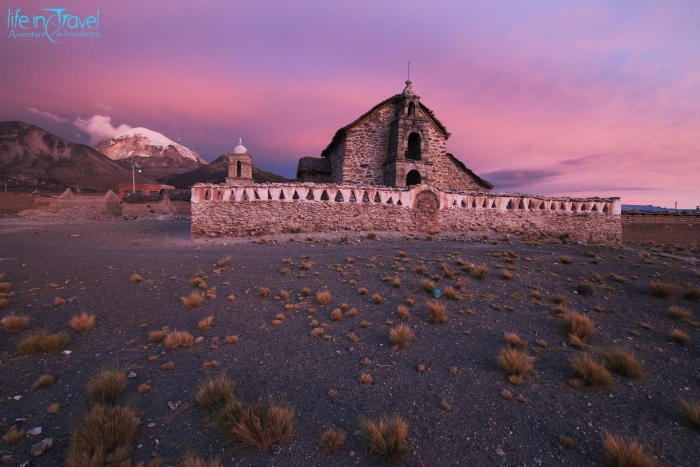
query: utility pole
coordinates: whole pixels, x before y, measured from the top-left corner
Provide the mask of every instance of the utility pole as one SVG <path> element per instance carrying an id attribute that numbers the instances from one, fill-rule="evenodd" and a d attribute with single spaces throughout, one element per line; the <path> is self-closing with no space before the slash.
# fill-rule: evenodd
<path id="1" fill-rule="evenodd" d="M 133 163 L 132 166 L 132 194 L 135 194 L 136 190 L 135 189 L 135 167 Z"/>

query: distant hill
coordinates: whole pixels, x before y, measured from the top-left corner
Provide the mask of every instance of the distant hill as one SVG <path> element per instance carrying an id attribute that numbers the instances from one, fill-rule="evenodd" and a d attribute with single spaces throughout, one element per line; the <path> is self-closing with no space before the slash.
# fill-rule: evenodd
<path id="1" fill-rule="evenodd" d="M 37 126 L 19 121 L 0 122 L 0 183 L 29 188 L 37 186 L 40 190 L 53 191 L 62 191 L 66 188 L 75 189 L 77 184 L 82 191 L 93 192 L 117 191 L 119 183 L 132 182 L 132 172 L 128 169 L 86 145 L 71 143 Z M 137 174 L 135 179 L 139 183 L 154 183 L 151 179 Z"/>
<path id="2" fill-rule="evenodd" d="M 130 169 L 132 165 L 141 170 L 144 175 L 153 178 L 182 173 L 195 169 L 207 164 L 197 153 L 171 140 L 160 133 L 140 127 L 131 129 L 111 139 L 100 142 L 94 148 L 106 156 Z"/>
<path id="3" fill-rule="evenodd" d="M 197 183 L 212 183 L 216 184 L 225 183 L 225 179 L 228 174 L 228 167 L 225 161 L 225 154 L 218 158 L 209 164 L 184 173 L 157 178 L 158 182 L 163 184 L 172 185 L 179 189 L 182 188 L 188 188 Z M 256 183 L 283 183 L 291 181 L 291 180 L 270 172 L 261 169 L 253 164 L 253 178 Z"/>

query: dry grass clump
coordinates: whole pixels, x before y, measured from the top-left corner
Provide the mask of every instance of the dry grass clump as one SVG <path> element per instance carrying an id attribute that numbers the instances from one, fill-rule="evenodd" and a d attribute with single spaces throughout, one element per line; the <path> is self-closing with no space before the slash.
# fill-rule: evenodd
<path id="1" fill-rule="evenodd" d="M 33 353 L 41 351 L 49 352 L 62 350 L 68 343 L 69 337 L 67 333 L 63 332 L 55 334 L 50 334 L 44 331 L 41 331 L 22 340 L 18 346 L 18 350 L 23 353 Z"/>
<path id="2" fill-rule="evenodd" d="M 346 438 L 345 433 L 341 430 L 331 428 L 325 431 L 321 436 L 318 441 L 319 446 L 326 452 L 333 452 L 340 448 Z"/>
<path id="3" fill-rule="evenodd" d="M 227 267 L 230 263 L 232 259 L 232 257 L 230 256 L 228 256 L 222 259 L 217 262 L 217 265 L 221 268 Z"/>
<path id="4" fill-rule="evenodd" d="M 211 459 L 209 460 L 205 460 L 193 453 L 188 453 L 183 457 L 182 466 L 185 467 L 220 467 L 221 464 L 218 458 Z M 148 467 L 151 467 L 151 464 L 149 463 Z"/>
<path id="5" fill-rule="evenodd" d="M 205 294 L 202 292 L 192 291 L 189 296 L 185 297 L 180 297 L 182 301 L 184 306 L 188 308 L 196 308 L 202 305 L 204 301 Z"/>
<path id="6" fill-rule="evenodd" d="M 357 291 L 359 295 L 366 295 L 368 293 L 368 289 L 364 288 L 359 288 Z"/>
<path id="7" fill-rule="evenodd" d="M 61 297 L 57 296 L 55 297 L 53 302 L 55 306 L 61 306 L 66 304 L 66 300 Z"/>
<path id="8" fill-rule="evenodd" d="M 10 314 L 4 317 L 1 322 L 2 322 L 4 329 L 8 332 L 19 332 L 27 328 L 29 321 L 29 317 L 22 315 L 15 315 L 14 313 L 10 313 Z"/>
<path id="9" fill-rule="evenodd" d="M 225 375 L 222 375 L 215 379 L 211 378 L 204 382 L 200 383 L 196 398 L 197 402 L 204 408 L 213 412 L 216 412 L 222 409 L 228 404 L 234 400 L 233 395 L 233 391 L 235 387 L 235 383 L 227 378 Z"/>
<path id="10" fill-rule="evenodd" d="M 377 238 L 377 234 L 373 232 L 369 232 L 367 235 L 367 237 L 368 239 L 373 240 Z"/>
<path id="11" fill-rule="evenodd" d="M 12 288 L 12 286 L 10 282 L 0 282 L 0 292 L 5 293 L 5 292 L 9 292 Z M 0 280 L 2 279 L 1 277 Z"/>
<path id="12" fill-rule="evenodd" d="M 616 467 L 655 467 L 656 463 L 645 454 L 642 447 L 634 440 L 627 441 L 621 436 L 612 435 L 608 433 L 604 439 L 604 448 L 606 456 L 610 463 Z"/>
<path id="13" fill-rule="evenodd" d="M 397 312 L 400 318 L 405 320 L 408 319 L 409 313 L 408 307 L 405 305 L 399 305 L 397 308 Z"/>
<path id="14" fill-rule="evenodd" d="M 509 374 L 518 377 L 524 377 L 527 373 L 531 371 L 533 367 L 530 358 L 525 350 L 506 347 L 501 349 L 497 357 L 497 361 L 501 368 Z"/>
<path id="15" fill-rule="evenodd" d="M 689 343 L 691 339 L 690 338 L 687 334 L 682 331 L 678 329 L 673 329 L 670 334 L 670 337 L 673 342 L 683 345 L 685 345 Z"/>
<path id="16" fill-rule="evenodd" d="M 174 362 L 170 361 L 166 363 L 161 365 L 162 369 L 165 371 L 169 371 L 175 368 L 175 366 Z"/>
<path id="17" fill-rule="evenodd" d="M 342 311 L 338 308 L 337 308 L 333 310 L 331 314 L 331 319 L 334 321 L 339 321 L 342 317 Z"/>
<path id="18" fill-rule="evenodd" d="M 514 274 L 511 272 L 507 270 L 503 270 L 502 272 L 502 276 L 504 280 L 511 280 L 514 278 Z"/>
<path id="19" fill-rule="evenodd" d="M 228 335 L 223 338 L 224 343 L 225 343 L 229 345 L 235 344 L 239 342 L 239 336 L 237 335 Z"/>
<path id="20" fill-rule="evenodd" d="M 2 309 L 6 308 L 9 303 L 9 299 L 7 297 L 1 296 L 0 297 L 0 309 Z M 4 295 L 5 294 L 0 294 L 0 295 Z"/>
<path id="21" fill-rule="evenodd" d="M 570 265 L 573 264 L 573 261 L 569 256 L 563 255 L 558 259 L 564 264 Z"/>
<path id="22" fill-rule="evenodd" d="M 402 284 L 400 279 L 397 277 L 395 277 L 392 282 L 392 287 L 395 288 L 400 288 Z"/>
<path id="23" fill-rule="evenodd" d="M 70 326 L 77 332 L 86 332 L 93 329 L 95 321 L 95 316 L 87 314 L 86 312 L 82 312 L 80 315 L 76 315 L 71 318 L 69 322 Z"/>
<path id="24" fill-rule="evenodd" d="M 421 266 L 418 266 L 413 269 L 413 273 L 418 275 L 421 274 L 427 274 L 427 268 L 423 265 L 419 265 Z"/>
<path id="25" fill-rule="evenodd" d="M 38 380 L 31 386 L 35 389 L 40 389 L 45 388 L 53 384 L 54 383 L 54 379 L 51 375 L 45 374 L 38 378 Z"/>
<path id="26" fill-rule="evenodd" d="M 389 335 L 391 343 L 393 344 L 395 349 L 403 348 L 410 344 L 414 336 L 413 332 L 410 327 L 404 324 L 399 324 L 399 325 L 391 329 Z"/>
<path id="27" fill-rule="evenodd" d="M 485 280 L 488 276 L 490 273 L 490 271 L 488 267 L 484 265 L 481 265 L 474 268 L 472 273 L 475 278 L 479 280 Z"/>
<path id="28" fill-rule="evenodd" d="M 167 334 L 164 340 L 164 344 L 168 349 L 183 348 L 189 348 L 194 344 L 194 340 L 193 336 L 186 331 L 181 331 L 173 330 Z"/>
<path id="29" fill-rule="evenodd" d="M 130 282 L 135 283 L 142 283 L 146 281 L 146 279 L 135 273 L 129 278 Z"/>
<path id="30" fill-rule="evenodd" d="M 203 330 L 207 330 L 210 328 L 213 321 L 213 316 L 208 316 L 198 322 L 198 329 Z"/>
<path id="31" fill-rule="evenodd" d="M 566 298 L 564 295 L 558 294 L 553 296 L 552 297 L 553 304 L 554 303 L 558 305 L 561 305 L 566 302 Z"/>
<path id="32" fill-rule="evenodd" d="M 24 429 L 18 430 L 16 426 L 12 426 L 6 433 L 3 437 L 3 441 L 7 444 L 12 444 L 16 443 L 21 440 L 25 433 Z"/>
<path id="33" fill-rule="evenodd" d="M 584 296 L 593 296 L 595 293 L 595 288 L 592 284 L 588 283 L 580 283 L 577 287 L 577 291 L 579 295 Z"/>
<path id="34" fill-rule="evenodd" d="M 431 294 L 436 287 L 435 283 L 431 280 L 427 279 L 425 279 L 421 281 L 421 285 L 424 291 Z"/>
<path id="35" fill-rule="evenodd" d="M 690 319 L 692 312 L 688 309 L 682 307 L 676 306 L 670 306 L 667 312 L 668 317 L 675 320 L 684 321 Z"/>
<path id="36" fill-rule="evenodd" d="M 685 416 L 691 423 L 694 427 L 700 429 L 700 402 L 693 401 L 682 399 L 680 399 L 680 403 L 682 411 Z"/>
<path id="37" fill-rule="evenodd" d="M 137 391 L 141 394 L 147 394 L 151 389 L 151 385 L 145 383 L 140 385 L 139 385 Z"/>
<path id="38" fill-rule="evenodd" d="M 58 414 L 60 411 L 60 404 L 56 403 L 51 403 L 47 408 L 47 413 L 52 414 Z"/>
<path id="39" fill-rule="evenodd" d="M 427 303 L 429 311 L 429 321 L 433 323 L 443 323 L 447 321 L 446 314 L 446 307 L 438 302 L 437 300 L 432 300 Z"/>
<path id="40" fill-rule="evenodd" d="M 372 378 L 370 374 L 366 373 L 364 373 L 360 375 L 359 380 L 362 384 L 369 384 L 372 382 Z"/>
<path id="41" fill-rule="evenodd" d="M 382 304 L 383 302 L 383 297 L 378 294 L 373 294 L 371 298 L 372 302 L 375 304 Z"/>
<path id="42" fill-rule="evenodd" d="M 355 308 L 352 308 L 346 312 L 345 315 L 347 317 L 353 317 L 357 316 L 358 312 L 359 311 Z"/>
<path id="43" fill-rule="evenodd" d="M 96 376 L 89 381 L 87 391 L 87 398 L 94 404 L 99 404 L 105 406 L 112 406 L 116 404 L 123 393 L 126 389 L 127 384 L 126 379 L 125 370 L 121 368 L 110 368 L 102 371 Z"/>
<path id="44" fill-rule="evenodd" d="M 446 298 L 453 300 L 457 300 L 459 297 L 457 292 L 453 287 L 449 286 L 444 289 L 443 293 Z"/>
<path id="45" fill-rule="evenodd" d="M 581 314 L 574 312 L 569 312 L 564 319 L 564 327 L 566 331 L 580 339 L 584 339 L 592 335 L 595 331 L 595 327 L 593 321 Z"/>
<path id="46" fill-rule="evenodd" d="M 505 334 L 506 341 L 507 341 L 509 345 L 513 348 L 520 349 L 525 348 L 527 344 L 527 341 L 522 340 L 516 333 L 510 333 L 510 332 Z"/>
<path id="47" fill-rule="evenodd" d="M 263 297 L 267 297 L 271 295 L 271 291 L 269 288 L 265 287 L 260 287 L 258 290 L 258 295 L 262 296 Z"/>
<path id="48" fill-rule="evenodd" d="M 320 291 L 316 293 L 316 298 L 318 303 L 323 306 L 323 305 L 327 305 L 331 303 L 332 297 L 331 293 L 328 291 Z"/>
<path id="49" fill-rule="evenodd" d="M 618 374 L 633 378 L 641 378 L 643 375 L 643 370 L 641 362 L 630 352 L 620 347 L 613 347 L 613 348 L 601 350 L 600 353 L 604 357 L 607 367 L 612 371 Z"/>
<path id="50" fill-rule="evenodd" d="M 677 284 L 658 282 L 651 281 L 649 285 L 650 292 L 653 296 L 661 298 L 668 298 L 675 294 L 678 287 Z"/>
<path id="51" fill-rule="evenodd" d="M 129 456 L 129 444 L 136 430 L 136 424 L 134 423 L 135 413 L 131 408 L 123 407 L 109 407 L 96 404 L 80 423 L 73 433 L 70 444 L 69 454 L 65 462 L 68 467 L 89 466 L 100 466 L 106 463 L 117 465 Z"/>
<path id="52" fill-rule="evenodd" d="M 700 301 L 700 288 L 694 288 L 690 290 L 689 290 L 684 294 L 684 298 L 688 300 L 695 301 Z"/>
<path id="53" fill-rule="evenodd" d="M 307 297 L 311 295 L 311 289 L 309 288 L 303 288 L 301 291 L 301 295 L 306 296 L 308 296 Z"/>
<path id="54" fill-rule="evenodd" d="M 363 434 L 368 445 L 371 450 L 386 456 L 392 461 L 400 462 L 406 459 L 411 452 L 411 448 L 406 439 L 408 432 L 408 426 L 404 419 L 398 415 L 382 416 L 378 422 L 362 417 L 359 421 Z"/>
<path id="55" fill-rule="evenodd" d="M 260 449 L 265 449 L 288 438 L 292 434 L 294 423 L 294 410 L 290 408 L 271 402 L 267 403 L 259 402 L 251 406 L 242 401 L 236 399 L 231 396 L 231 400 L 216 414 L 216 422 L 228 440 Z"/>
<path id="56" fill-rule="evenodd" d="M 167 333 L 168 332 L 161 330 L 157 330 L 159 331 L 150 331 L 149 334 L 149 342 L 152 343 L 157 343 L 162 341 L 165 337 Z"/>
<path id="57" fill-rule="evenodd" d="M 587 353 L 582 352 L 571 359 L 571 365 L 576 375 L 584 381 L 587 386 L 607 386 L 612 384 L 612 377 L 609 371 L 602 365 L 598 363 Z"/>

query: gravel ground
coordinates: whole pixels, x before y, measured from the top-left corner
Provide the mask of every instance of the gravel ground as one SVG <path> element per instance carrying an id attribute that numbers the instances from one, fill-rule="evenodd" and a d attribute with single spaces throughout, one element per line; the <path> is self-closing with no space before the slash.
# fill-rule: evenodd
<path id="1" fill-rule="evenodd" d="M 13 312 L 31 317 L 29 328 L 17 334 L 0 330 L 0 429 L 43 427 L 41 436 L 26 436 L 17 444 L 0 443 L 0 454 L 11 465 L 60 466 L 67 455 L 71 432 L 86 410 L 85 389 L 90 378 L 109 365 L 129 365 L 137 377 L 129 380 L 126 400 L 138 411 L 142 422 L 131 445 L 132 465 L 159 456 L 169 465 L 177 465 L 186 451 L 221 460 L 223 466 L 270 466 L 387 465 L 386 459 L 368 450 L 359 433 L 358 417 L 398 413 L 408 422 L 412 452 L 406 466 L 486 465 L 503 466 L 588 466 L 605 464 L 601 438 L 607 432 L 637 439 L 662 466 L 699 466 L 700 434 L 683 418 L 677 405 L 680 397 L 700 401 L 700 304 L 683 298 L 685 291 L 700 286 L 697 251 L 651 252 L 651 247 L 612 247 L 509 241 L 491 242 L 380 236 L 377 240 L 355 237 L 341 244 L 338 235 L 280 237 L 261 245 L 250 240 L 190 240 L 189 222 L 147 220 L 99 222 L 4 218 L 0 220 L 0 271 L 16 293 L 0 316 Z M 291 439 L 263 452 L 226 443 L 194 401 L 198 383 L 223 372 L 236 383 L 235 395 L 249 402 L 271 398 L 295 408 L 295 431 Z M 570 345 L 551 297 L 563 294 L 566 308 L 585 314 L 595 322 L 596 333 L 585 341 L 587 350 L 600 360 L 599 349 L 617 345 L 630 349 L 643 363 L 645 375 L 641 380 L 614 375 L 614 384 L 605 388 L 571 387 L 572 372 L 569 359 L 580 351 Z M 495 360 L 509 331 L 526 340 L 535 370 L 519 385 L 512 385 Z M 16 349 L 20 340 L 41 329 L 70 332 L 69 353 L 22 354 Z M 446 323 L 430 324 L 426 302 L 432 298 L 421 289 L 421 281 L 433 275 L 438 288 L 461 286 L 460 300 L 438 299 L 447 309 Z M 148 342 L 148 332 L 166 326 L 205 338 L 190 349 L 169 350 Z M 217 296 L 196 309 L 185 309 L 180 298 L 195 289 L 187 282 L 198 272 Z M 315 441 L 329 426 L 344 430 L 349 436 L 334 455 L 319 450 Z M 388 340 L 389 329 L 402 322 L 412 327 L 415 337 L 408 347 L 395 351 Z M 72 331 L 67 320 L 83 311 L 96 316 L 96 328 L 83 334 Z M 669 300 L 650 296 L 651 280 L 679 284 L 679 289 Z M 666 316 L 670 305 L 684 306 L 694 314 L 688 322 L 675 322 Z M 49 436 L 57 445 L 40 457 L 30 457 L 30 446 Z M 356 317 L 332 321 L 330 312 L 344 304 L 359 311 Z M 487 280 L 476 280 L 460 263 L 489 266 Z M 676 327 L 691 336 L 688 345 L 673 344 L 668 335 Z M 43 390 L 31 388 L 37 378 L 48 371 L 56 382 Z M 315 292 L 326 289 L 333 295 L 329 306 L 316 303 Z M 396 308 L 412 297 L 408 321 L 400 319 Z M 310 321 L 327 324 L 321 337 L 310 337 Z M 575 291 L 581 282 L 593 285 L 595 295 L 583 296 Z M 212 315 L 211 329 L 199 331 L 198 321 Z M 241 337 L 235 346 L 215 341 L 229 335 Z M 219 272 L 216 261 L 231 255 L 231 264 Z M 451 279 L 446 278 L 441 263 L 447 263 L 457 274 Z M 51 416 L 46 409 L 51 403 L 59 403 L 62 411 Z M 128 279 L 135 272 L 148 281 L 137 285 Z M 153 389 L 140 395 L 136 387 L 149 381 Z M 574 440 L 573 448 L 560 444 L 562 434 Z M 260 286 L 272 289 L 269 298 L 257 295 Z M 518 254 L 511 264 L 505 261 L 506 249 Z M 361 373 L 371 374 L 371 384 L 359 383 Z M 278 327 L 271 323 L 280 312 L 286 316 Z M 400 288 L 382 278 L 399 276 Z M 275 299 L 282 290 L 290 292 L 289 300 Z M 423 263 L 429 276 L 412 272 Z M 219 361 L 220 367 L 203 368 L 204 362 Z M 372 304 L 371 295 L 381 294 L 382 304 Z M 172 361 L 175 369 L 166 372 L 160 365 Z M 64 305 L 53 305 L 57 295 L 69 301 Z M 352 331 L 359 339 L 353 343 L 345 336 Z M 512 392 L 513 399 L 502 398 L 503 389 Z M 569 256 L 574 264 L 563 264 L 561 255 Z M 513 280 L 503 279 L 503 271 L 511 271 Z M 302 296 L 302 288 L 310 288 L 312 297 Z M 298 269 L 302 263 L 311 263 L 309 271 Z M 604 281 L 592 281 L 597 272 Z"/>

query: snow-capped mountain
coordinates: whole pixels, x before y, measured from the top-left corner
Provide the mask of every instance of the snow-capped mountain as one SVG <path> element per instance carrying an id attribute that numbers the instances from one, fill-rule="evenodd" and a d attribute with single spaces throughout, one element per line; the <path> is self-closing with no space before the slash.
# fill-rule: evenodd
<path id="1" fill-rule="evenodd" d="M 129 130 L 111 139 L 99 143 L 94 147 L 97 151 L 129 168 L 133 165 L 146 175 L 154 178 L 167 175 L 181 173 L 195 169 L 207 164 L 197 153 L 173 141 L 159 133 L 142 127 L 138 127 Z"/>

